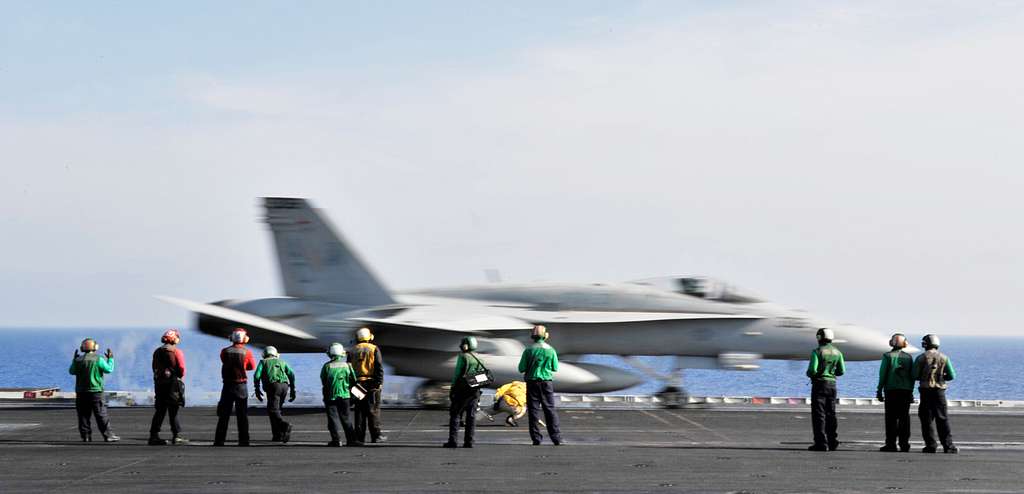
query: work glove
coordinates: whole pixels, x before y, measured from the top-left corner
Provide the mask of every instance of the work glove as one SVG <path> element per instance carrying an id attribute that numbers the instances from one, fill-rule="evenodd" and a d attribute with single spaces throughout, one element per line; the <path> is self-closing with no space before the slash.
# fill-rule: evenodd
<path id="1" fill-rule="evenodd" d="M 75 349 L 74 356 L 75 359 L 78 359 L 80 356 L 79 349 Z"/>
<path id="2" fill-rule="evenodd" d="M 290 389 L 289 400 L 287 401 L 291 402 L 294 402 L 296 398 L 296 391 L 294 387 Z"/>
<path id="3" fill-rule="evenodd" d="M 264 399 L 262 391 L 258 387 L 255 391 L 254 395 L 261 403 Z"/>
<path id="4" fill-rule="evenodd" d="M 876 398 L 878 401 L 883 402 L 885 401 L 885 399 L 883 391 L 879 390 L 877 391 L 876 392 Z"/>
<path id="5" fill-rule="evenodd" d="M 106 358 L 108 359 L 112 359 L 114 355 L 113 354 L 112 350 L 108 348 L 105 353 Z"/>

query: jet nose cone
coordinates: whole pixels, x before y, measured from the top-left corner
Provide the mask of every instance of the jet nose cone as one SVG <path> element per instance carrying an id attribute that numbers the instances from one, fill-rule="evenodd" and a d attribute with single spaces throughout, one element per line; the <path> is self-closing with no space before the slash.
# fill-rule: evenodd
<path id="1" fill-rule="evenodd" d="M 842 326 L 841 331 L 837 331 L 837 342 L 848 360 L 877 360 L 884 353 L 890 349 L 888 342 L 889 336 L 879 331 L 855 325 Z"/>

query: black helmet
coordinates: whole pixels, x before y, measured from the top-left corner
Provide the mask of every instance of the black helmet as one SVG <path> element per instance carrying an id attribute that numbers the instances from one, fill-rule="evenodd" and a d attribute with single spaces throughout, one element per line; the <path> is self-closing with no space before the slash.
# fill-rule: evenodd
<path id="1" fill-rule="evenodd" d="M 462 339 L 460 346 L 460 349 L 465 352 L 473 351 L 477 349 L 477 339 L 473 336 L 467 336 Z"/>
<path id="2" fill-rule="evenodd" d="M 941 344 L 940 340 L 938 336 L 934 334 L 926 334 L 922 339 L 922 345 L 925 349 L 938 348 Z"/>

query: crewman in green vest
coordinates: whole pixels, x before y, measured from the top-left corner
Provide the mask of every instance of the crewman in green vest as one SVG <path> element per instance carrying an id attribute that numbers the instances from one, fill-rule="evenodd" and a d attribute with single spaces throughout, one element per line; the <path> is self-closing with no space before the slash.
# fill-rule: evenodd
<path id="1" fill-rule="evenodd" d="M 290 440 L 292 425 L 283 419 L 282 410 L 286 395 L 291 403 L 296 399 L 295 374 L 287 362 L 280 358 L 278 350 L 273 346 L 267 346 L 263 353 L 263 358 L 256 367 L 254 375 L 254 381 L 255 395 L 258 400 L 263 401 L 262 385 L 267 393 L 267 411 L 272 431 L 272 441 L 286 443 Z"/>
<path id="2" fill-rule="evenodd" d="M 843 354 L 832 343 L 835 334 L 830 328 L 820 328 L 816 334 L 819 346 L 811 353 L 806 374 L 812 381 L 812 426 L 814 442 L 808 449 L 812 451 L 835 451 L 839 445 L 837 431 L 838 427 L 836 415 L 837 392 L 836 383 L 836 378 L 845 374 L 845 364 Z"/>
<path id="3" fill-rule="evenodd" d="M 461 353 L 457 357 L 450 395 L 449 437 L 447 442 L 442 445 L 446 448 L 456 448 L 460 417 L 465 413 L 465 428 L 463 448 L 472 448 L 474 444 L 476 410 L 482 387 L 491 383 L 485 366 L 473 352 L 477 349 L 476 337 L 468 336 L 463 338 L 460 344 Z"/>
<path id="4" fill-rule="evenodd" d="M 550 337 L 546 327 L 542 325 L 535 325 L 531 332 L 531 338 L 535 341 L 532 345 L 524 350 L 519 363 L 518 370 L 524 374 L 524 379 L 527 384 L 527 404 L 530 436 L 534 445 L 540 445 L 543 438 L 540 428 L 540 420 L 542 410 L 550 440 L 557 446 L 562 443 L 558 416 L 555 407 L 555 401 L 554 390 L 552 382 L 554 374 L 558 369 L 558 359 L 556 350 L 545 341 Z"/>
<path id="5" fill-rule="evenodd" d="M 113 372 L 114 368 L 113 352 L 108 347 L 103 358 L 97 354 L 98 344 L 94 338 L 87 338 L 80 344 L 81 355 L 77 349 L 69 369 L 69 374 L 76 376 L 76 409 L 78 417 L 78 427 L 83 442 L 92 442 L 91 425 L 91 416 L 95 415 L 97 425 L 106 442 L 115 442 L 121 439 L 109 429 L 109 418 L 107 414 L 107 408 L 103 400 L 104 382 L 104 375 Z"/>
<path id="6" fill-rule="evenodd" d="M 332 343 L 328 349 L 327 354 L 330 360 L 323 365 L 320 376 L 322 385 L 323 400 L 328 420 L 328 428 L 332 440 L 326 446 L 333 447 L 338 447 L 342 445 L 340 432 L 344 432 L 345 446 L 363 446 L 363 442 L 355 437 L 353 426 L 349 420 L 350 398 L 350 390 L 357 382 L 355 371 L 346 360 L 346 353 L 341 343 Z"/>
<path id="7" fill-rule="evenodd" d="M 891 350 L 882 355 L 876 397 L 880 401 L 884 401 L 885 417 L 885 445 L 879 449 L 884 452 L 909 451 L 910 423 L 909 409 L 913 399 L 913 359 L 904 349 L 908 344 L 905 335 L 896 332 L 890 339 Z"/>

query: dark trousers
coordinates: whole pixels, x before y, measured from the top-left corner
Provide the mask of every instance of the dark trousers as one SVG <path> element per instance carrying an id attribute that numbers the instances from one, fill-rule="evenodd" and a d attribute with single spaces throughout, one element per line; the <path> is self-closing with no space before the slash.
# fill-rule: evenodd
<path id="1" fill-rule="evenodd" d="M 340 398 L 324 402 L 327 416 L 327 425 L 333 442 L 341 442 L 340 432 L 344 433 L 345 445 L 354 442 L 354 433 L 352 425 L 349 419 L 350 400 L 346 398 Z"/>
<path id="2" fill-rule="evenodd" d="M 165 415 L 169 417 L 170 426 L 172 433 L 175 437 L 179 435 L 182 429 L 179 421 L 178 414 L 180 403 L 177 398 L 171 396 L 171 392 L 170 385 L 160 385 L 158 384 L 155 389 L 155 410 L 151 425 L 150 432 L 150 436 L 157 436 L 161 430 Z"/>
<path id="3" fill-rule="evenodd" d="M 910 407 L 913 400 L 913 390 L 885 390 L 885 445 L 893 447 L 899 446 L 904 449 L 909 449 L 910 425 Z"/>
<path id="4" fill-rule="evenodd" d="M 554 387 L 551 381 L 527 381 L 527 403 L 530 437 L 535 442 L 540 442 L 543 438 L 539 422 L 542 410 L 549 437 L 553 443 L 560 443 L 561 439 L 558 416 L 555 407 Z"/>
<path id="5" fill-rule="evenodd" d="M 953 441 L 947 413 L 947 402 L 944 389 L 933 389 L 921 388 L 920 393 L 920 400 L 918 412 L 922 428 L 922 436 L 926 446 L 934 448 L 940 443 L 947 448 L 953 446 Z M 936 436 L 936 425 L 938 430 L 938 436 Z"/>
<path id="6" fill-rule="evenodd" d="M 839 445 L 837 430 L 836 406 L 837 400 L 837 388 L 834 382 L 820 380 L 813 382 L 811 398 L 813 436 L 815 445 L 834 448 Z"/>
<path id="7" fill-rule="evenodd" d="M 76 395 L 76 408 L 78 420 L 78 426 L 80 434 L 83 438 L 91 436 L 91 416 L 95 416 L 98 428 L 101 433 L 105 437 L 110 434 L 109 427 L 109 418 L 107 414 L 107 408 L 103 400 L 103 392 L 78 392 Z"/>
<path id="8" fill-rule="evenodd" d="M 465 385 L 454 385 L 451 398 L 449 425 L 449 435 L 448 442 L 454 444 L 457 440 L 460 419 L 465 418 L 464 444 L 471 446 L 474 442 L 476 415 L 475 413 L 481 393 L 480 389 L 471 388 Z"/>
<path id="9" fill-rule="evenodd" d="M 238 436 L 240 444 L 247 444 L 249 440 L 247 409 L 247 383 L 225 383 L 217 407 L 218 423 L 217 421 L 214 444 L 223 444 L 226 438 L 229 419 L 233 408 L 237 419 Z"/>
<path id="10" fill-rule="evenodd" d="M 355 424 L 354 428 L 355 440 L 364 443 L 367 429 L 369 429 L 370 436 L 372 440 L 377 440 L 381 435 L 380 403 L 381 401 L 381 389 L 368 389 L 365 398 L 356 402 L 355 409 Z"/>
<path id="11" fill-rule="evenodd" d="M 288 395 L 289 389 L 289 383 L 270 383 L 266 390 L 267 408 L 267 412 L 270 422 L 273 439 L 280 439 L 289 426 L 288 422 L 284 420 L 282 413 L 282 407 Z"/>

